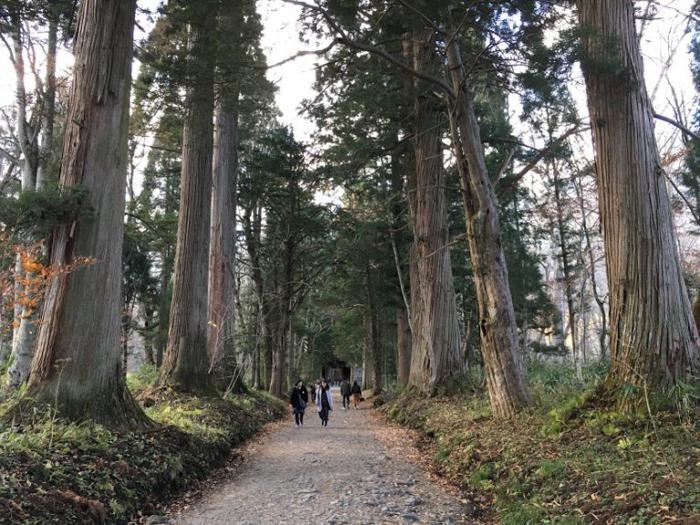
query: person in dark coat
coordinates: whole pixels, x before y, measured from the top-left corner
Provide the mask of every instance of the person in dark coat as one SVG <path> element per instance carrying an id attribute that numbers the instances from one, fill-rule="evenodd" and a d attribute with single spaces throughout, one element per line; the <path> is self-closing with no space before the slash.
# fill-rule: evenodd
<path id="1" fill-rule="evenodd" d="M 331 388 L 327 381 L 323 379 L 320 386 L 316 392 L 316 403 L 320 419 L 321 417 L 321 426 L 327 427 L 329 418 L 329 412 L 333 410 L 333 401 Z"/>
<path id="2" fill-rule="evenodd" d="M 353 386 L 352 384 L 351 390 L 353 406 L 357 410 L 358 406 L 362 399 L 362 391 L 357 381 L 354 381 Z"/>
<path id="3" fill-rule="evenodd" d="M 350 409 L 350 404 L 351 386 L 348 380 L 343 380 L 340 386 L 340 390 L 342 397 L 343 409 Z"/>
<path id="4" fill-rule="evenodd" d="M 296 427 L 303 426 L 304 413 L 309 399 L 307 390 L 301 379 L 295 384 L 290 397 L 290 404 L 294 414 Z"/>

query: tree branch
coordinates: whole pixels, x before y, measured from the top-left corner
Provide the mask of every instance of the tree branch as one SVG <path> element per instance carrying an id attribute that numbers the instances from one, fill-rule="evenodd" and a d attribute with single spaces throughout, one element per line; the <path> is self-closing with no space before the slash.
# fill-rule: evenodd
<path id="1" fill-rule="evenodd" d="M 544 148 L 539 151 L 523 168 L 514 175 L 505 180 L 507 180 L 508 186 L 496 188 L 502 192 L 511 189 L 547 155 L 556 147 L 571 136 L 575 134 L 589 129 L 589 127 L 581 128 L 577 126 L 574 126 L 557 138 Z"/>
<path id="2" fill-rule="evenodd" d="M 669 117 L 656 113 L 652 115 L 657 119 L 665 122 L 675 127 L 685 134 L 692 138 L 700 141 L 700 136 L 689 129 L 685 126 L 679 122 Z"/>
<path id="3" fill-rule="evenodd" d="M 394 65 L 416 77 L 436 85 L 440 87 L 450 98 L 454 98 L 454 93 L 450 86 L 440 79 L 417 71 L 407 64 L 381 49 L 375 46 L 350 38 L 347 34 L 333 19 L 327 11 L 318 5 L 310 4 L 300 0 L 282 0 L 286 3 L 294 5 L 317 12 L 323 16 L 331 30 L 336 33 L 338 42 L 354 49 L 364 51 L 381 57 Z"/>

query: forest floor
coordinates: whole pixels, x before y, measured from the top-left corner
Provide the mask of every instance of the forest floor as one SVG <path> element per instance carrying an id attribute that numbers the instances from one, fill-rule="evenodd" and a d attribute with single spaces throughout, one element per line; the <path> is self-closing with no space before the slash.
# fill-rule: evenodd
<path id="1" fill-rule="evenodd" d="M 412 433 L 404 428 L 385 424 L 368 406 L 358 410 L 343 410 L 336 391 L 336 403 L 328 427 L 322 428 L 313 404 L 307 410 L 305 426 L 296 428 L 291 417 L 275 426 L 265 439 L 252 443 L 240 472 L 210 488 L 201 498 L 188 498 L 172 509 L 169 523 L 180 525 L 211 525 L 235 523 L 239 525 L 275 525 L 309 523 L 318 524 L 437 524 L 481 523 L 478 519 L 469 516 L 470 509 L 456 491 L 425 471 L 416 459 L 419 454 L 413 445 Z"/>
<path id="2" fill-rule="evenodd" d="M 36 414 L 34 420 L 17 425 L 1 421 L 4 405 L 0 405 L 0 524 L 122 524 L 138 522 L 154 523 L 161 519 L 162 506 L 176 496 L 219 471 L 228 458 L 235 457 L 239 446 L 263 428 L 265 424 L 280 417 L 285 408 L 282 402 L 264 394 L 252 392 L 223 399 L 177 395 L 172 392 L 146 388 L 153 377 L 135 377 L 130 386 L 155 424 L 154 428 L 126 433 L 117 433 L 90 422 L 78 424 L 60 420 L 52 411 Z"/>
<path id="3" fill-rule="evenodd" d="M 560 370 L 544 378 L 540 370 L 531 375 L 532 408 L 507 421 L 494 420 L 491 416 L 487 397 L 480 391 L 427 399 L 401 394 L 380 409 L 388 419 L 409 427 L 419 432 L 421 456 L 429 460 L 436 473 L 460 489 L 465 499 L 500 525 L 533 525 L 546 524 L 569 525 L 653 525 L 657 524 L 700 525 L 700 410 L 695 393 L 675 400 L 678 406 L 667 406 L 649 399 L 649 413 L 623 414 L 599 404 L 593 389 L 584 388 L 573 380 L 565 380 Z"/>

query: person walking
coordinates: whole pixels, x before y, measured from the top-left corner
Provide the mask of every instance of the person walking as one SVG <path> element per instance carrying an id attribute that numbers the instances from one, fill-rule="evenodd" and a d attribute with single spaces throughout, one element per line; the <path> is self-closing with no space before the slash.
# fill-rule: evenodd
<path id="1" fill-rule="evenodd" d="M 294 416 L 296 427 L 303 426 L 304 413 L 309 399 L 307 390 L 301 379 L 295 385 L 290 396 L 290 403 Z"/>
<path id="2" fill-rule="evenodd" d="M 351 386 L 348 380 L 343 380 L 340 386 L 340 390 L 342 397 L 343 409 L 349 409 L 350 407 Z"/>
<path id="3" fill-rule="evenodd" d="M 351 390 L 353 407 L 357 410 L 358 406 L 362 399 L 362 391 L 357 381 L 354 381 Z"/>
<path id="4" fill-rule="evenodd" d="M 316 395 L 316 403 L 320 419 L 321 417 L 321 426 L 327 427 L 329 418 L 329 412 L 333 410 L 333 402 L 331 388 L 326 380 L 322 378 L 321 384 L 317 390 Z"/>
<path id="5" fill-rule="evenodd" d="M 310 385 L 310 394 L 309 398 L 313 404 L 315 401 L 317 386 L 315 383 L 311 382 Z"/>

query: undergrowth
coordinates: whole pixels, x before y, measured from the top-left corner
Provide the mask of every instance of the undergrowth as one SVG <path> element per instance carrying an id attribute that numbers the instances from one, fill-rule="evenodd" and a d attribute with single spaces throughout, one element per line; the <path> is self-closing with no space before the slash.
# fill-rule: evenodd
<path id="1" fill-rule="evenodd" d="M 419 430 L 425 438 L 425 453 L 432 455 L 435 470 L 465 491 L 473 515 L 505 525 L 566 524 L 700 524 L 700 422 L 696 387 L 684 385 L 671 395 L 653 397 L 647 412 L 635 415 L 623 414 L 595 404 L 594 390 L 605 369 L 585 369 L 582 380 L 564 365 L 530 363 L 530 379 L 533 407 L 509 421 L 492 420 L 487 398 L 483 392 L 431 399 L 401 395 L 382 408 L 389 419 Z"/>
<path id="2" fill-rule="evenodd" d="M 281 402 L 265 394 L 252 392 L 223 399 L 177 395 L 172 392 L 147 388 L 154 378 L 151 370 L 146 369 L 128 380 L 144 407 L 147 415 L 160 424 L 152 430 L 119 434 L 90 422 L 79 424 L 62 421 L 47 407 L 18 427 L 0 426 L 0 523 L 46 524 L 51 523 L 126 523 L 140 515 L 157 514 L 162 503 L 197 479 L 205 477 L 211 469 L 222 464 L 232 448 L 253 435 L 266 423 L 281 416 L 285 408 Z"/>

